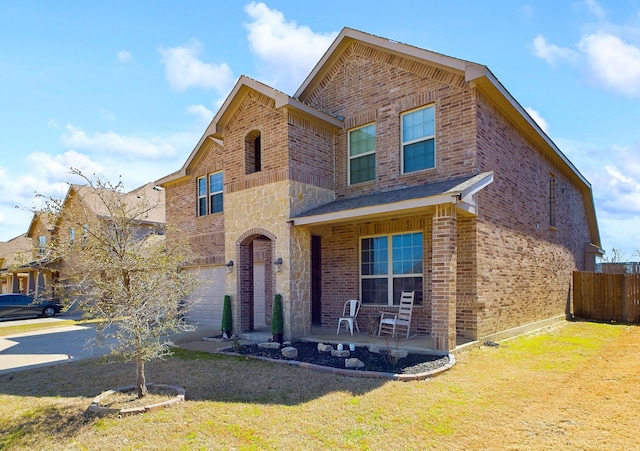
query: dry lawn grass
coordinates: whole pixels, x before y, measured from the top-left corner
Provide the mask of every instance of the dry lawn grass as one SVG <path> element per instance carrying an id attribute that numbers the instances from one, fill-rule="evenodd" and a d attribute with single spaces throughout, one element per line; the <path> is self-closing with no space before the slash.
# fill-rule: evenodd
<path id="1" fill-rule="evenodd" d="M 104 389 L 130 384 L 135 372 L 132 365 L 99 360 L 78 362 L 22 372 L 0 375 L 0 449 L 226 449 L 249 450 L 276 449 L 395 449 L 400 450 L 449 449 L 515 449 L 520 450 L 563 449 L 640 449 L 640 438 L 637 433 L 640 407 L 640 327 L 581 323 L 569 323 L 546 331 L 501 343 L 499 348 L 478 348 L 458 354 L 458 364 L 451 370 L 431 380 L 407 383 L 342 377 L 317 373 L 294 367 L 203 353 L 181 352 L 179 357 L 148 365 L 148 381 L 185 386 L 188 401 L 168 409 L 134 417 L 97 419 L 82 416 L 92 398 Z"/>

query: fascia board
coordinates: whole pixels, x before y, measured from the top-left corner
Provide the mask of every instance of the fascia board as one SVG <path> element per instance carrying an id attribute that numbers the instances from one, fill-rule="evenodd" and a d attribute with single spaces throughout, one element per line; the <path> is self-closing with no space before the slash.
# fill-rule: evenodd
<path id="1" fill-rule="evenodd" d="M 293 96 L 298 99 L 302 97 L 307 90 L 312 89 L 324 72 L 340 54 L 342 48 L 347 46 L 351 41 L 358 41 L 371 46 L 377 47 L 389 52 L 411 59 L 440 67 L 447 70 L 464 74 L 467 66 L 470 62 L 399 42 L 366 33 L 353 29 L 345 27 L 336 38 L 320 60 L 314 67 Z"/>
<path id="2" fill-rule="evenodd" d="M 498 104 L 506 113 L 511 118 L 536 142 L 547 156 L 572 179 L 577 182 L 578 187 L 583 194 L 584 204 L 592 242 L 600 247 L 600 236 L 595 209 L 591 184 L 588 181 L 516 100 L 511 95 L 490 71 L 487 67 L 477 65 L 468 67 L 467 81 L 475 82 L 476 86 Z"/>
<path id="3" fill-rule="evenodd" d="M 457 195 L 448 193 L 422 198 L 413 199 L 392 203 L 383 204 L 323 214 L 292 219 L 294 225 L 303 225 L 318 224 L 328 222 L 334 222 L 366 216 L 373 216 L 388 213 L 422 208 L 440 204 L 456 203 Z"/>
<path id="4" fill-rule="evenodd" d="M 454 188 L 454 190 L 459 190 L 459 194 L 460 200 L 468 203 L 472 203 L 471 199 L 473 195 L 487 186 L 493 182 L 494 173 L 492 172 L 482 173 L 462 184 Z"/>
<path id="5" fill-rule="evenodd" d="M 585 185 L 590 187 L 589 183 L 586 179 L 573 164 L 531 117 L 526 111 L 504 87 L 488 68 L 478 65 L 470 65 L 467 70 L 466 77 L 466 81 L 473 82 L 503 109 L 508 113 L 508 116 L 518 123 L 524 130 L 528 130 L 531 137 L 542 146 L 551 150 L 558 161 L 568 169 L 578 179 Z"/>

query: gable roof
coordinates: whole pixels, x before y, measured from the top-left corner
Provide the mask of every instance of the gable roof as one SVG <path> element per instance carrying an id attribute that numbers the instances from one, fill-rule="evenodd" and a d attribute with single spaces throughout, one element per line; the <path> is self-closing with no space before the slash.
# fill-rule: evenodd
<path id="1" fill-rule="evenodd" d="M 6 270 L 8 265 L 16 262 L 16 258 L 20 253 L 30 254 L 31 250 L 32 242 L 27 236 L 26 234 L 22 234 L 5 242 L 0 242 L 0 270 Z"/>
<path id="2" fill-rule="evenodd" d="M 56 226 L 51 222 L 51 218 L 44 212 L 38 211 L 34 213 L 31 221 L 26 233 L 26 237 L 32 238 L 36 227 L 39 222 L 43 224 L 47 232 L 52 232 Z"/>
<path id="3" fill-rule="evenodd" d="M 82 185 L 72 184 L 64 201 L 65 205 L 73 195 L 75 193 L 80 197 L 86 207 L 99 218 L 108 218 L 112 217 L 106 205 L 113 196 L 123 196 L 126 204 L 134 208 L 142 202 L 146 202 L 153 206 L 146 214 L 145 218 L 140 218 L 139 222 L 160 224 L 165 222 L 165 211 L 164 192 L 154 189 L 155 184 L 150 182 L 127 193 L 118 192 L 113 190 L 92 188 L 86 185 Z"/>
<path id="4" fill-rule="evenodd" d="M 464 76 L 465 81 L 471 83 L 484 94 L 538 146 L 546 156 L 568 176 L 580 189 L 590 231 L 591 241 L 596 247 L 601 247 L 594 202 L 591 185 L 572 163 L 486 66 L 456 58 L 345 27 L 334 41 L 293 96 L 304 103 L 328 74 L 344 52 L 352 43 L 357 42 L 376 48 L 381 49 L 390 54 L 427 64 Z"/>
<path id="5" fill-rule="evenodd" d="M 286 108 L 294 111 L 299 115 L 315 122 L 321 122 L 331 128 L 342 128 L 343 124 L 342 120 L 322 112 L 284 93 L 246 76 L 242 75 L 209 125 L 185 162 L 181 169 L 155 182 L 160 185 L 173 181 L 186 176 L 189 167 L 201 150 L 203 145 L 207 139 L 224 140 L 225 128 L 250 91 L 254 91 L 274 100 L 275 104 L 275 109 Z"/>
<path id="6" fill-rule="evenodd" d="M 285 107 L 295 109 L 298 113 L 338 128 L 343 127 L 342 120 L 317 110 L 305 103 L 316 88 L 320 85 L 349 46 L 355 42 L 383 50 L 389 54 L 426 64 L 463 76 L 465 80 L 485 95 L 530 139 L 541 149 L 542 153 L 568 176 L 580 189 L 589 226 L 592 244 L 601 248 L 600 238 L 591 186 L 586 179 L 486 66 L 384 38 L 345 27 L 340 33 L 292 97 L 246 76 L 241 76 L 222 106 L 198 142 L 181 169 L 157 181 L 161 185 L 178 180 L 188 175 L 188 168 L 196 157 L 207 139 L 223 139 L 225 126 L 250 90 L 256 91 L 273 99 L 276 108 Z"/>

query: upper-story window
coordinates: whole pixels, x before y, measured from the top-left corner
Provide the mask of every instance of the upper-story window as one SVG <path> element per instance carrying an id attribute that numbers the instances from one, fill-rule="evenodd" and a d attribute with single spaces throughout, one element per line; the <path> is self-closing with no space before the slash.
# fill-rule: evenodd
<path id="1" fill-rule="evenodd" d="M 74 243 L 75 245 L 75 228 L 71 227 L 69 230 L 69 244 L 73 245 Z"/>
<path id="2" fill-rule="evenodd" d="M 37 251 L 38 255 L 44 255 L 46 250 L 46 237 L 45 235 L 41 235 L 39 236 L 38 237 L 38 246 Z"/>
<path id="3" fill-rule="evenodd" d="M 86 246 L 88 242 L 89 230 L 89 226 L 88 224 L 84 224 L 82 227 L 82 236 L 81 238 L 82 242 L 82 246 Z"/>
<path id="4" fill-rule="evenodd" d="M 202 176 L 197 179 L 197 216 L 204 216 L 208 214 L 218 213 L 223 211 L 223 171 L 209 174 L 208 176 Z"/>
<path id="5" fill-rule="evenodd" d="M 199 177 L 197 180 L 197 191 L 198 199 L 197 216 L 205 216 L 207 213 L 207 177 Z"/>
<path id="6" fill-rule="evenodd" d="M 375 124 L 371 124 L 349 131 L 349 184 L 354 184 L 367 181 L 374 180 L 376 176 L 376 128 Z"/>
<path id="7" fill-rule="evenodd" d="M 401 116 L 402 156 L 402 173 L 408 173 L 436 167 L 435 166 L 435 115 L 434 106 L 430 106 L 407 112 Z"/>
<path id="8" fill-rule="evenodd" d="M 223 211 L 223 172 L 217 172 L 209 175 L 209 186 L 210 208 L 210 213 L 217 213 Z"/>
<path id="9" fill-rule="evenodd" d="M 261 135 L 259 131 L 255 130 L 246 135 L 245 140 L 245 160 L 246 174 L 250 174 L 256 172 L 261 172 L 262 167 Z"/>
<path id="10" fill-rule="evenodd" d="M 549 227 L 556 227 L 556 180 L 554 174 L 549 174 Z"/>

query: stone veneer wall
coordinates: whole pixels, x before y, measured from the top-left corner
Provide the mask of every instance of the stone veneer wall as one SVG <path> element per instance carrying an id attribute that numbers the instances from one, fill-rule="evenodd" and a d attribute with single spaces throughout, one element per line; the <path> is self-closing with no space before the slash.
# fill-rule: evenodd
<path id="1" fill-rule="evenodd" d="M 332 191 L 288 180 L 278 182 L 227 194 L 225 198 L 225 239 L 228 244 L 225 253 L 225 260 L 239 261 L 238 245 L 242 238 L 266 232 L 272 236 L 272 259 L 283 258 L 282 270 L 273 274 L 274 280 L 273 292 L 282 294 L 285 320 L 285 338 L 293 338 L 308 334 L 310 330 L 310 291 L 311 287 L 310 274 L 310 234 L 307 228 L 301 227 L 294 228 L 289 222 L 291 211 L 301 211 L 329 201 L 333 198 Z M 227 275 L 227 292 L 232 294 L 233 298 L 238 299 L 238 286 L 237 270 Z"/>

